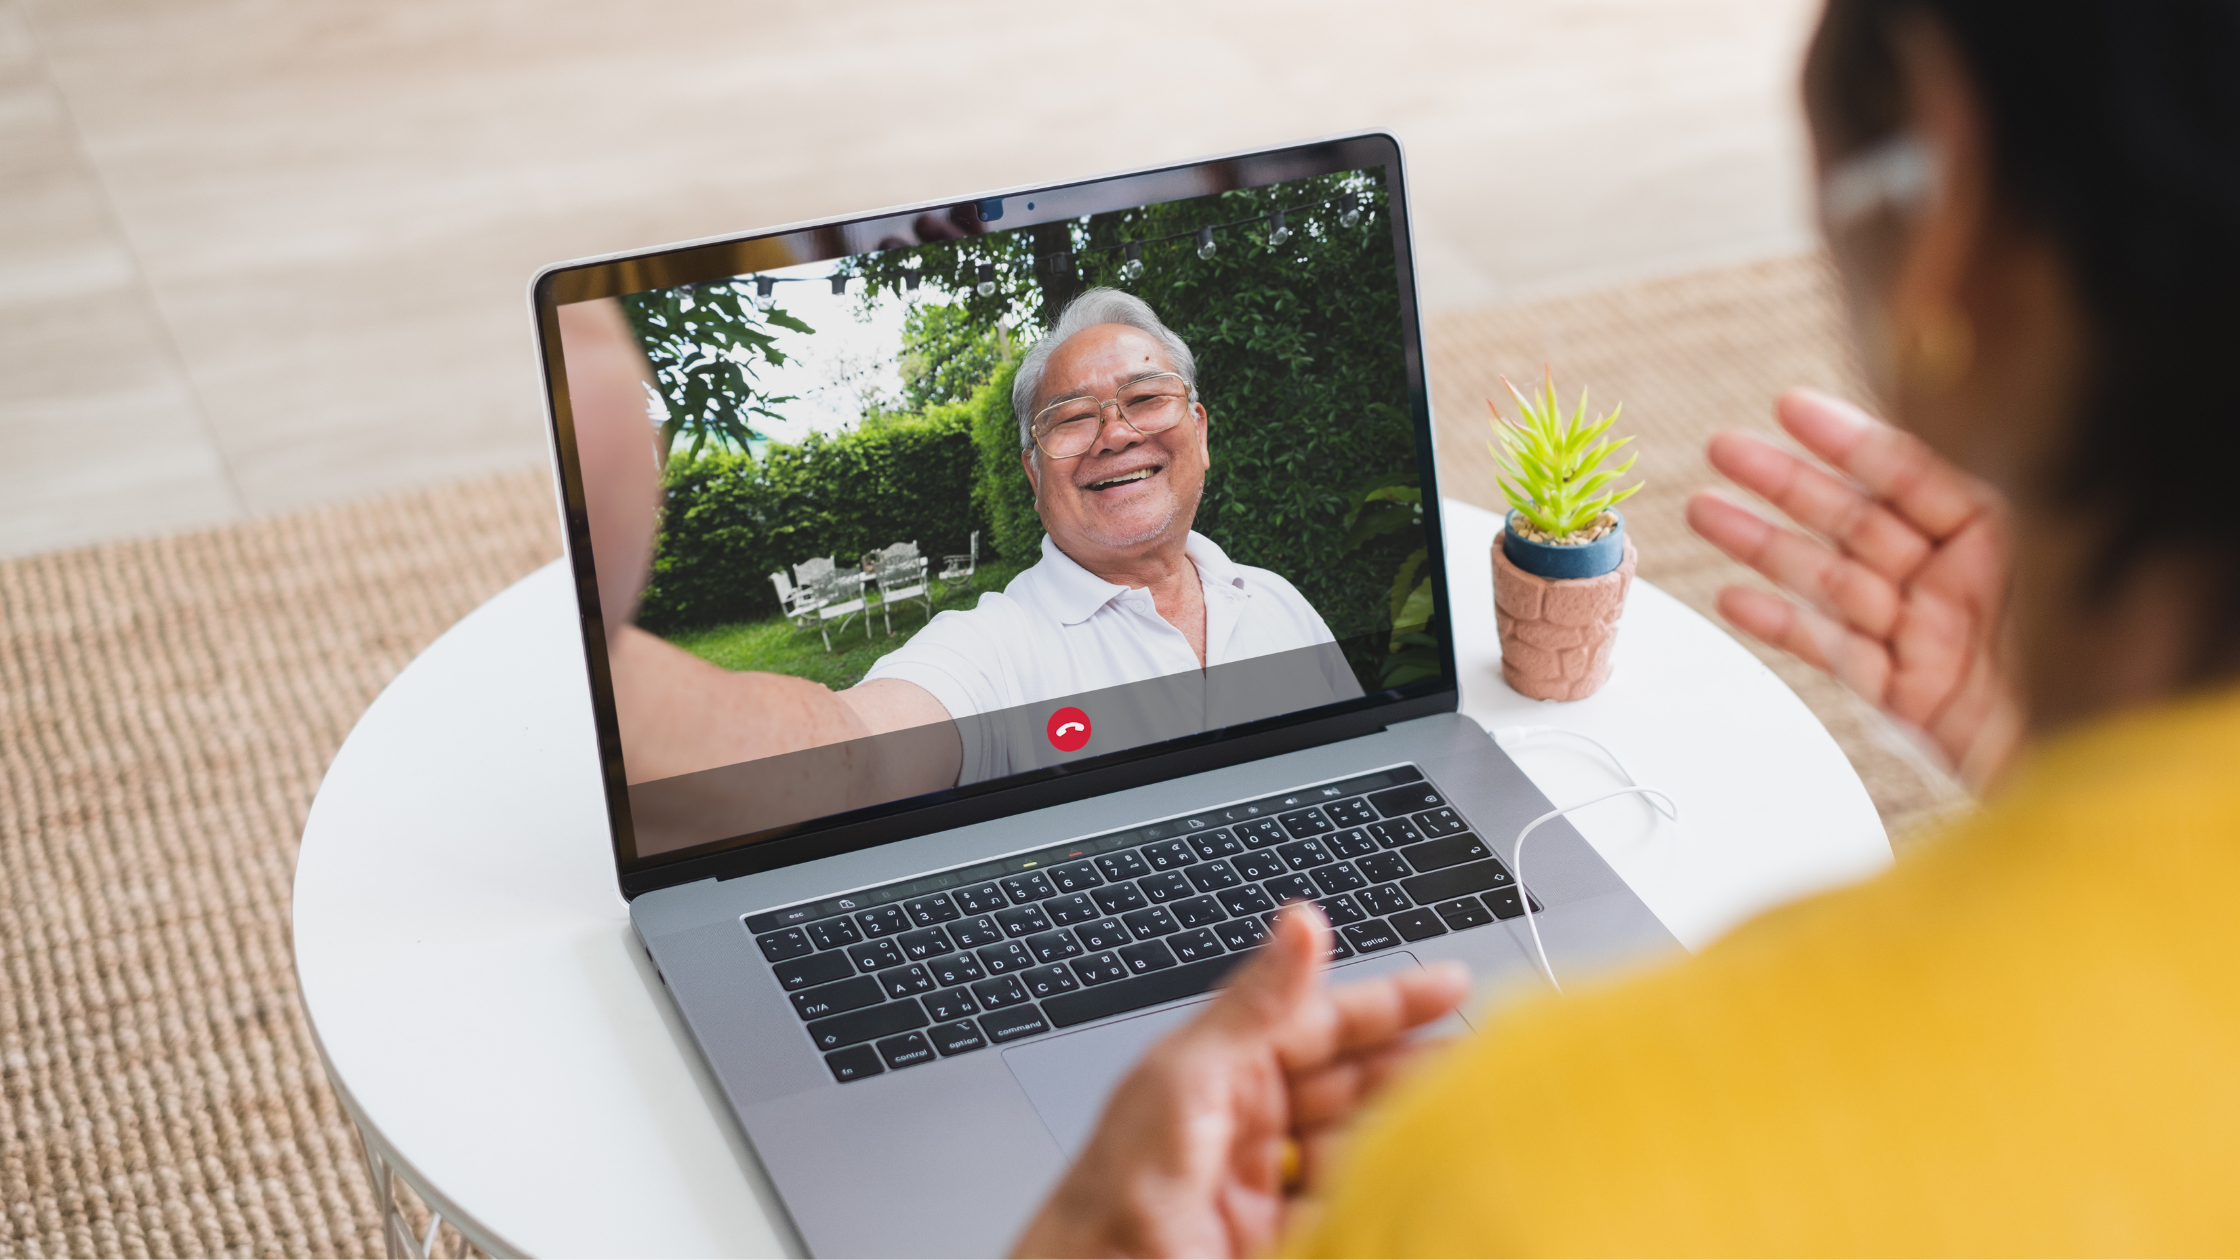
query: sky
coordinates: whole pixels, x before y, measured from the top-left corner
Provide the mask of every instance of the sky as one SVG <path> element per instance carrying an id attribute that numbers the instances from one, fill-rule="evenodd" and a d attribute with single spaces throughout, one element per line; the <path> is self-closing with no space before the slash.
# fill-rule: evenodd
<path id="1" fill-rule="evenodd" d="M 799 400 L 773 408 L 788 417 L 784 423 L 766 422 L 762 430 L 779 443 L 798 443 L 814 432 L 834 433 L 852 427 L 861 416 L 866 398 L 884 398 L 891 406 L 899 400 L 902 385 L 897 364 L 907 300 L 884 296 L 865 312 L 862 282 L 854 282 L 844 295 L 834 296 L 828 280 L 833 264 L 828 261 L 757 273 L 798 282 L 778 284 L 770 302 L 816 329 L 814 336 L 773 329 L 788 360 L 780 369 L 757 364 L 761 388 L 771 395 L 797 395 Z M 930 294 L 912 300 L 943 300 Z"/>

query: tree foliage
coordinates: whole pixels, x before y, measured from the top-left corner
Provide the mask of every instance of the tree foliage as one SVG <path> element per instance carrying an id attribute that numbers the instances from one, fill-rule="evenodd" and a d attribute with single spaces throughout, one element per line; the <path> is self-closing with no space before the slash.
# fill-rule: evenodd
<path id="1" fill-rule="evenodd" d="M 697 457 L 712 441 L 717 449 L 746 453 L 756 418 L 781 419 L 773 407 L 795 400 L 790 396 L 771 396 L 759 391 L 758 362 L 780 367 L 787 360 L 769 327 L 813 334 L 812 327 L 777 307 L 757 308 L 744 281 L 717 281 L 625 295 L 620 302 L 652 368 L 668 414 L 661 424 L 661 450 L 672 452 L 679 437 L 691 437 L 687 457 Z"/>

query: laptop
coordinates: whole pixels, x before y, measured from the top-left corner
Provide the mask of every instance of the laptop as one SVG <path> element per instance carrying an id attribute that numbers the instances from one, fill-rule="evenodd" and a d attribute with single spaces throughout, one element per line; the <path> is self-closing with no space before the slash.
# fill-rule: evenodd
<path id="1" fill-rule="evenodd" d="M 1334 981 L 1460 958 L 1487 984 L 1537 983 L 1523 909 L 1566 972 L 1677 948 L 1656 918 L 1563 820 L 1539 829 L 1523 884 L 1504 857 L 1520 827 L 1553 807 L 1459 704 L 1403 152 L 1393 136 L 1368 133 L 560 264 L 538 274 L 532 296 L 620 884 L 637 934 L 805 1245 L 817 1255 L 999 1255 L 1088 1135 L 1116 1083 L 1149 1044 L 1190 1016 L 1262 942 L 1278 906 L 1312 899 L 1335 924 Z"/>

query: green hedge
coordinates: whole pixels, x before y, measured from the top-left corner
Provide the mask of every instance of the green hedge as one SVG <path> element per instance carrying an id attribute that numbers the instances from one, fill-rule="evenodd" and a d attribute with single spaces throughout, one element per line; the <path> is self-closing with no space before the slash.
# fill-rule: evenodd
<path id="1" fill-rule="evenodd" d="M 972 530 L 987 528 L 977 491 L 974 415 L 978 400 L 931 409 L 925 416 L 834 436 L 814 435 L 800 446 L 772 446 L 759 463 L 747 455 L 726 452 L 673 461 L 666 479 L 662 527 L 638 621 L 659 634 L 776 616 L 780 609 L 769 574 L 813 557 L 835 555 L 844 565 L 865 551 L 912 539 L 938 565 L 940 555 L 965 552 Z"/>
<path id="2" fill-rule="evenodd" d="M 976 493 L 990 532 L 982 541 L 1000 558 L 1029 564 L 1039 557 L 1043 527 L 1035 507 L 1033 491 L 1021 463 L 1016 417 L 1009 397 L 1019 367 L 1016 357 L 1002 366 L 963 406 L 970 410 L 973 439 L 979 461 Z"/>

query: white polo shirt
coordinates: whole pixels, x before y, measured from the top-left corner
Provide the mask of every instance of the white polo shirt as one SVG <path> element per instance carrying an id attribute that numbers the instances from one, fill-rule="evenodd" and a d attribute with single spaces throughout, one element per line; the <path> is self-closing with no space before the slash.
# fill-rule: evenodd
<path id="1" fill-rule="evenodd" d="M 1040 718 L 1002 728 L 1031 730 L 1032 737 L 1000 733 L 997 722 L 969 723 L 964 719 L 1159 678 L 1201 673 L 1199 660 L 1182 633 L 1159 615 L 1149 590 L 1108 583 L 1080 566 L 1044 535 L 1041 561 L 1014 578 L 1001 593 L 987 593 L 968 611 L 943 611 L 903 646 L 876 661 L 864 679 L 897 678 L 925 687 L 966 730 L 963 782 L 970 783 L 1068 759 L 1041 739 Z M 1329 645 L 1282 664 L 1280 703 L 1254 699 L 1267 713 L 1297 711 L 1364 694 L 1322 618 L 1287 580 L 1268 570 L 1233 563 L 1210 539 L 1191 531 L 1184 550 L 1198 571 L 1206 598 L 1206 669 L 1258 657 Z M 1141 733 L 1175 736 L 1174 685 L 1168 686 L 1160 717 Z M 1109 700 L 1091 720 L 1118 737 L 1128 725 Z M 1109 739 L 1096 739 L 1079 756 L 1114 750 Z M 1267 679 L 1260 678 L 1254 689 L 1267 693 Z"/>

